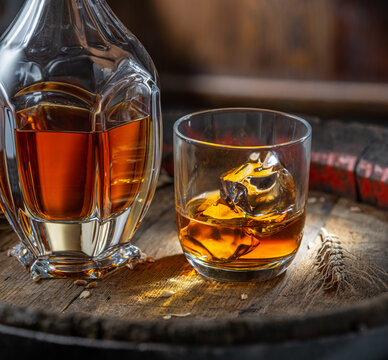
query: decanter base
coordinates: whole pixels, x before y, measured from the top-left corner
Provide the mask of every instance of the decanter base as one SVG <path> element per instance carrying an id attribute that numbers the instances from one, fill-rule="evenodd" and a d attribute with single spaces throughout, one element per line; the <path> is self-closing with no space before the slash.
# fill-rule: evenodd
<path id="1" fill-rule="evenodd" d="M 141 257 L 142 252 L 135 246 L 130 244 L 124 244 L 109 251 L 101 256 L 92 259 L 73 256 L 68 254 L 55 254 L 55 257 L 48 255 L 36 258 L 22 243 L 18 243 L 11 251 L 11 255 L 16 257 L 27 269 L 34 280 L 49 278 L 99 279 L 108 273 L 116 270 L 127 264 L 138 261 Z"/>

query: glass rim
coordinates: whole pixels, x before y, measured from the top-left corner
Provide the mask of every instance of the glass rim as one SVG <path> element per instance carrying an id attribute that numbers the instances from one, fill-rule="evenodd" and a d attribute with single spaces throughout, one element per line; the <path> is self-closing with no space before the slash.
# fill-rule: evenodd
<path id="1" fill-rule="evenodd" d="M 306 120 L 299 116 L 275 110 L 259 108 L 245 107 L 227 107 L 225 108 L 220 108 L 203 110 L 187 114 L 181 117 L 174 123 L 173 130 L 174 134 L 189 143 L 201 145 L 205 145 L 211 147 L 223 149 L 241 149 L 245 150 L 250 149 L 273 149 L 281 147 L 285 147 L 294 145 L 305 142 L 311 136 L 312 128 L 310 124 Z M 203 141 L 191 138 L 181 133 L 177 128 L 184 122 L 191 119 L 196 116 L 214 113 L 229 112 L 245 111 L 267 113 L 275 114 L 296 120 L 303 124 L 307 130 L 305 135 L 297 139 L 272 145 L 243 146 L 237 145 L 225 145 L 212 142 Z"/>

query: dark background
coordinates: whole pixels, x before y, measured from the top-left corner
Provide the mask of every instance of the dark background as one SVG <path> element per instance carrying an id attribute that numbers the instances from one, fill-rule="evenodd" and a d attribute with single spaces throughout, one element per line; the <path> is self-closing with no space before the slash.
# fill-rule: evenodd
<path id="1" fill-rule="evenodd" d="M 236 106 L 268 107 L 282 110 L 332 116 L 385 117 L 388 112 L 388 2 L 384 0 L 365 1 L 360 0 L 153 0 L 108 0 L 111 7 L 124 23 L 140 40 L 152 56 L 161 76 L 164 104 L 173 107 L 193 105 L 201 107 Z"/>

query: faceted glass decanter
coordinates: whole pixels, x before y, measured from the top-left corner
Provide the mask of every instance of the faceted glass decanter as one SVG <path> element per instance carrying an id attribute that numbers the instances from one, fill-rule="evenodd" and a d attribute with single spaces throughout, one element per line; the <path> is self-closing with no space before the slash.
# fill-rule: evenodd
<path id="1" fill-rule="evenodd" d="M 32 277 L 81 277 L 96 278 L 140 256 L 140 250 L 129 243 L 147 210 L 155 190 L 161 156 L 161 128 L 160 95 L 157 73 L 151 59 L 141 44 L 122 24 L 103 0 L 28 0 L 0 41 L 0 202 L 5 215 L 20 239 L 20 244 L 13 249 L 13 253 L 29 270 Z"/>

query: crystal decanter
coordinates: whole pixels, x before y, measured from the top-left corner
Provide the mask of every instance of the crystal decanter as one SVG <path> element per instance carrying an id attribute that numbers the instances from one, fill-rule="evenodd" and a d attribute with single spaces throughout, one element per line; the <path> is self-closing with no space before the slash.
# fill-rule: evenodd
<path id="1" fill-rule="evenodd" d="M 161 119 L 158 77 L 152 60 L 138 40 L 121 23 L 104 0 L 28 0 L 0 41 L 0 201 L 2 209 L 21 242 L 11 251 L 27 267 L 34 278 L 69 277 L 97 278 L 139 257 L 140 250 L 129 243 L 146 212 L 154 193 L 161 160 Z"/>

